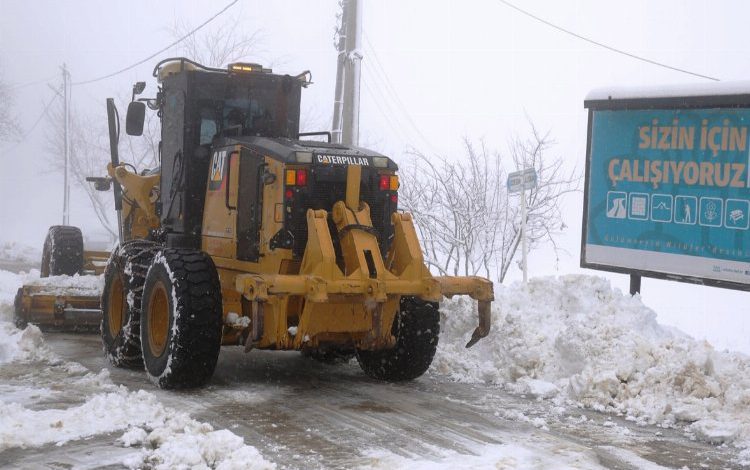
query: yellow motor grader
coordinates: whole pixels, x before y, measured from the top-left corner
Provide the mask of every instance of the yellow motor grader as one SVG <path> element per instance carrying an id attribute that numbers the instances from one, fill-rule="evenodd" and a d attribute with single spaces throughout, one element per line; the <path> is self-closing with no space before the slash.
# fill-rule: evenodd
<path id="1" fill-rule="evenodd" d="M 329 132 L 327 141 L 313 140 L 299 132 L 301 90 L 309 84 L 309 72 L 294 76 L 276 74 L 256 64 L 231 64 L 225 69 L 206 67 L 182 57 L 159 62 L 153 71 L 159 85 L 155 98 L 135 98 L 144 91 L 145 82 L 136 83 L 125 121 L 128 135 L 142 135 L 146 107 L 157 112 L 161 121 L 160 168 L 138 172 L 118 161 L 119 120 L 112 98 L 107 101 L 112 159 L 107 177 L 92 179 L 101 190 L 113 185 L 122 241 L 108 259 L 101 302 L 101 334 L 106 355 L 115 366 L 144 368 L 151 380 L 164 389 L 200 386 L 212 377 L 221 345 L 240 345 L 250 349 L 299 350 L 318 358 L 355 354 L 364 372 L 374 378 L 392 381 L 413 379 L 427 371 L 435 353 L 440 329 L 438 303 L 443 297 L 465 293 L 478 301 L 479 324 L 466 347 L 489 334 L 493 285 L 481 277 L 433 277 L 425 266 L 411 215 L 397 210 L 399 181 L 395 162 L 373 151 L 331 143 Z"/>

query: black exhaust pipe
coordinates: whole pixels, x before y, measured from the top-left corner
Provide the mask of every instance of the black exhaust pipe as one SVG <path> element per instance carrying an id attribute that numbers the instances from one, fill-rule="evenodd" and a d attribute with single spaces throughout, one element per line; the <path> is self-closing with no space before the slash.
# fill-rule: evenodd
<path id="1" fill-rule="evenodd" d="M 119 115 L 113 98 L 106 99 L 111 159 L 113 169 L 119 167 L 119 154 L 118 147 L 120 131 Z M 121 218 L 122 204 L 122 189 L 116 178 L 113 178 L 113 188 L 114 198 L 118 219 L 118 230 L 120 242 L 122 243 L 122 222 Z"/>

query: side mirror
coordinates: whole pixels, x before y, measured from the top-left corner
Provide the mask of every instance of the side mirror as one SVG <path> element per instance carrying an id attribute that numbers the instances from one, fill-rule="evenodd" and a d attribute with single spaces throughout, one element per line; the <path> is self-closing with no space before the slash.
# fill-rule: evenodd
<path id="1" fill-rule="evenodd" d="M 126 118 L 126 134 L 133 136 L 142 136 L 145 117 L 145 103 L 138 101 L 132 101 L 128 106 Z"/>
<path id="2" fill-rule="evenodd" d="M 100 191 L 107 191 L 111 189 L 112 183 L 112 179 L 109 177 L 86 177 L 86 181 L 94 184 L 95 190 Z"/>

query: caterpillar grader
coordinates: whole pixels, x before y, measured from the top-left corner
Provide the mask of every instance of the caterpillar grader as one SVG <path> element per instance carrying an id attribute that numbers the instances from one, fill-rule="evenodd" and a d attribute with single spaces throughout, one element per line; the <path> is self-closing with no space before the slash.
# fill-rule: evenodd
<path id="1" fill-rule="evenodd" d="M 89 179 L 101 190 L 113 189 L 120 230 L 120 243 L 110 255 L 104 270 L 104 289 L 95 307 L 101 309 L 101 335 L 105 354 L 114 366 L 144 368 L 149 378 L 161 388 L 200 387 L 212 377 L 222 345 L 240 345 L 246 349 L 299 350 L 314 357 L 355 356 L 367 376 L 388 381 L 410 380 L 424 374 L 434 357 L 440 328 L 438 302 L 444 297 L 463 294 L 477 300 L 478 322 L 467 348 L 489 333 L 493 284 L 481 277 L 432 276 L 426 267 L 411 215 L 398 210 L 398 166 L 388 157 L 366 149 L 331 143 L 330 133 L 299 133 L 301 91 L 311 83 L 309 71 L 296 76 L 276 74 L 258 64 L 238 63 L 222 69 L 206 67 L 183 57 L 158 62 L 153 71 L 159 86 L 154 98 L 140 98 L 146 83 L 136 83 L 126 117 L 126 133 L 142 136 L 146 108 L 156 112 L 161 122 L 159 168 L 139 171 L 118 159 L 119 118 L 112 98 L 107 100 L 111 157 L 106 177 Z M 20 316 L 32 317 L 34 308 L 23 288 L 19 293 Z M 57 303 L 75 312 L 75 299 L 64 297 Z M 65 237 L 58 236 L 55 252 L 64 252 Z M 48 300 L 40 303 L 42 314 L 51 314 Z M 74 228 L 56 228 L 69 233 Z"/>

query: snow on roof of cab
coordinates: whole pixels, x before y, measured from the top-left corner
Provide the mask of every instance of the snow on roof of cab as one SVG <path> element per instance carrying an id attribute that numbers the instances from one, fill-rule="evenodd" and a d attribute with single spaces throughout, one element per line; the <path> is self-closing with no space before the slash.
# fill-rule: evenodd
<path id="1" fill-rule="evenodd" d="M 584 100 L 588 101 L 609 100 L 643 99 L 648 98 L 666 98 L 708 96 L 750 95 L 750 81 L 734 81 L 732 82 L 717 82 L 636 87 L 608 87 L 596 88 L 590 91 Z"/>

